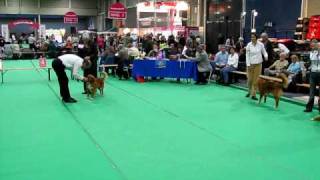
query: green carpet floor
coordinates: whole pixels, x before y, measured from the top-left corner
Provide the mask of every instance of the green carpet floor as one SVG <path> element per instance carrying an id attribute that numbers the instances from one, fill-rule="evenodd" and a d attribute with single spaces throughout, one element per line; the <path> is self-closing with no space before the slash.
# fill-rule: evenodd
<path id="1" fill-rule="evenodd" d="M 45 71 L 10 71 L 5 76 L 5 82 L 0 88 L 0 180 L 127 180 L 232 180 L 236 179 L 273 180 L 308 180 L 320 178 L 318 166 L 320 159 L 320 124 L 309 120 L 318 113 L 306 114 L 302 112 L 304 107 L 291 103 L 282 101 L 278 110 L 273 109 L 274 103 L 270 98 L 268 103 L 260 105 L 243 97 L 246 93 L 242 90 L 213 84 L 206 86 L 197 86 L 185 83 L 179 84 L 170 81 L 150 82 L 141 84 L 131 81 L 120 81 L 112 78 L 108 78 L 104 97 L 97 96 L 95 100 L 89 100 L 81 94 L 83 85 L 75 81 L 70 82 L 71 94 L 79 101 L 77 104 L 65 105 L 58 99 L 58 85 L 54 72 L 50 83 Z M 5 62 L 5 67 L 30 67 L 37 65 L 38 61 Z"/>

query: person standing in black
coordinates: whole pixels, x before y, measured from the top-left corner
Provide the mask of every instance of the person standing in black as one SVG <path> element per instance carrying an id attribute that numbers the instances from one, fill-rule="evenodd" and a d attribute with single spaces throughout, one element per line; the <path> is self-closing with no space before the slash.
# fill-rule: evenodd
<path id="1" fill-rule="evenodd" d="M 5 42 L 4 38 L 0 35 L 0 54 L 3 54 L 5 43 Z"/>
<path id="2" fill-rule="evenodd" d="M 309 99 L 305 109 L 304 112 L 308 112 L 306 113 L 312 112 L 314 104 L 315 98 L 315 96 L 319 96 L 319 91 L 317 91 L 317 87 L 320 83 L 320 50 L 319 45 L 317 40 L 312 40 L 311 45 L 312 50 L 311 51 L 309 57 L 311 63 L 310 66 L 311 73 L 310 74 L 310 84 Z M 320 99 L 318 99 L 318 109 L 320 113 Z"/>
<path id="3" fill-rule="evenodd" d="M 184 35 L 180 35 L 179 38 L 179 44 L 182 48 L 183 47 L 186 45 L 186 37 L 185 39 Z"/>
<path id="4" fill-rule="evenodd" d="M 262 69 L 262 73 L 264 73 L 264 69 L 270 67 L 274 62 L 274 55 L 273 57 L 274 52 L 272 44 L 268 37 L 268 34 L 266 33 L 262 33 L 261 36 L 261 41 L 264 45 L 267 53 L 268 54 L 268 58 L 267 60 L 263 57 Z"/>
<path id="5" fill-rule="evenodd" d="M 149 54 L 153 49 L 154 42 L 152 40 L 152 36 L 151 35 L 147 35 L 145 40 L 143 44 L 143 47 L 146 54 Z"/>
<path id="6" fill-rule="evenodd" d="M 130 65 L 129 61 L 129 57 L 128 48 L 121 44 L 120 44 L 118 48 L 118 62 L 117 75 L 119 76 L 119 80 L 122 80 L 123 76 L 126 80 L 129 79 L 129 71 L 128 69 Z"/>
<path id="7" fill-rule="evenodd" d="M 98 53 L 98 49 L 97 44 L 95 44 L 92 40 L 88 39 L 86 40 L 85 40 L 83 56 L 86 57 L 90 57 L 90 60 L 92 64 L 90 68 L 84 70 L 84 76 L 86 77 L 90 74 L 94 76 L 95 77 L 97 77 L 97 69 Z M 84 90 L 83 94 L 87 94 L 87 86 L 85 81 L 84 83 Z"/>
<path id="8" fill-rule="evenodd" d="M 241 37 L 239 37 L 238 41 L 235 46 L 236 46 L 236 51 L 238 54 L 239 55 L 238 70 L 243 71 L 243 72 L 246 71 L 246 55 L 245 48 L 244 39 Z"/>

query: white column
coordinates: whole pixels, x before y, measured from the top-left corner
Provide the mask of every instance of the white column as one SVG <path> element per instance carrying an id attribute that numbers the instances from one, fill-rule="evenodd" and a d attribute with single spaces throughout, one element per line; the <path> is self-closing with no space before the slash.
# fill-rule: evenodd
<path id="1" fill-rule="evenodd" d="M 41 7 L 40 0 L 38 0 L 38 22 L 39 26 L 38 33 L 38 38 L 41 38 L 42 34 L 41 33 L 41 27 L 40 29 L 41 25 L 41 21 L 40 8 Z"/>
<path id="2" fill-rule="evenodd" d="M 304 17 L 308 17 L 308 12 L 309 4 L 309 0 L 304 0 Z"/>
<path id="3" fill-rule="evenodd" d="M 97 19 L 97 29 L 98 31 L 102 31 L 105 30 L 105 17 L 106 9 L 104 8 L 105 4 L 105 1 L 103 0 L 98 0 L 97 3 L 98 10 Z"/>
<path id="4" fill-rule="evenodd" d="M 153 1 L 154 5 L 153 3 L 154 11 L 154 33 L 153 33 L 155 36 L 156 32 L 155 34 L 157 24 L 157 20 L 156 7 L 156 0 Z"/>
<path id="5" fill-rule="evenodd" d="M 246 14 L 247 14 L 246 10 L 247 12 L 246 7 L 246 0 L 242 0 L 242 11 L 240 15 L 240 37 L 243 37 L 244 36 L 244 32 L 246 21 Z"/>
<path id="6" fill-rule="evenodd" d="M 204 31 L 203 29 L 204 34 L 203 32 L 204 41 L 204 44 L 206 44 L 206 33 L 207 29 L 206 31 L 207 25 L 207 0 L 204 0 L 203 9 L 204 14 L 203 12 L 204 16 L 203 23 Z"/>
<path id="7" fill-rule="evenodd" d="M 200 24 L 201 18 L 200 11 L 201 13 L 200 4 L 200 0 L 198 0 L 197 5 L 197 26 L 200 27 L 200 25 L 201 23 Z M 190 7 L 188 8 L 193 8 L 191 7 Z"/>
<path id="8" fill-rule="evenodd" d="M 137 23 L 138 35 L 139 37 L 140 35 L 140 12 L 138 10 L 138 6 L 137 8 L 137 21 L 136 19 Z"/>
<path id="9" fill-rule="evenodd" d="M 39 26 L 38 33 L 38 38 L 41 38 L 42 34 L 41 33 L 41 16 L 42 15 L 38 14 L 38 22 Z"/>

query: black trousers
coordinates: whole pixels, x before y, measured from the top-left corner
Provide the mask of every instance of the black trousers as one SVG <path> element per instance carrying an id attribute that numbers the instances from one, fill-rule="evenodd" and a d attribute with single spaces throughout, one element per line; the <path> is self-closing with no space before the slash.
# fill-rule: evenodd
<path id="1" fill-rule="evenodd" d="M 122 61 L 118 61 L 117 76 L 118 74 L 119 79 L 126 78 L 124 79 L 129 79 L 130 77 L 129 69 L 130 63 L 130 61 L 128 60 L 124 60 Z"/>
<path id="2" fill-rule="evenodd" d="M 209 78 L 210 72 L 199 72 L 198 70 L 198 75 L 197 73 L 198 77 L 198 78 L 197 82 L 200 83 L 208 83 L 207 79 Z"/>
<path id="3" fill-rule="evenodd" d="M 320 82 L 320 72 L 311 72 L 310 75 L 310 85 L 309 100 L 307 105 L 307 109 L 312 109 L 313 107 L 314 102 L 314 98 L 316 94 L 317 88 L 317 86 Z M 319 102 L 318 100 L 318 104 L 320 104 Z"/>
<path id="4" fill-rule="evenodd" d="M 67 100 L 71 98 L 69 89 L 68 84 L 69 80 L 67 76 L 65 71 L 65 67 L 62 62 L 62 61 L 58 59 L 54 59 L 52 63 L 52 67 L 54 70 L 57 76 L 60 88 L 60 96 L 61 96 L 63 100 Z"/>
<path id="5" fill-rule="evenodd" d="M 92 60 L 92 64 L 90 68 L 88 69 L 83 70 L 84 77 L 86 77 L 91 74 L 92 75 L 95 77 L 97 77 L 97 62 L 96 60 Z M 84 92 L 88 92 L 87 88 L 87 84 L 85 81 L 83 84 Z"/>
<path id="6" fill-rule="evenodd" d="M 309 100 L 307 105 L 307 109 L 312 109 L 314 104 L 314 100 L 316 93 L 317 89 L 316 91 L 316 86 L 320 84 L 320 72 L 311 72 L 310 77 L 310 85 Z M 318 103 L 319 105 L 319 100 Z"/>

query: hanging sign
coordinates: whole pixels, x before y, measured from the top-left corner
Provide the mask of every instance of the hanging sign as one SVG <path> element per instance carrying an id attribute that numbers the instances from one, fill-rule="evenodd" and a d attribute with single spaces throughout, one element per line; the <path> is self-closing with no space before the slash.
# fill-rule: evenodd
<path id="1" fill-rule="evenodd" d="M 69 24 L 77 24 L 78 22 L 78 16 L 75 12 L 71 11 L 67 12 L 64 16 L 64 23 Z"/>
<path id="2" fill-rule="evenodd" d="M 22 24 L 29 25 L 34 29 L 38 29 L 39 28 L 39 24 L 34 22 L 34 21 L 26 19 L 20 19 L 18 20 L 17 20 L 9 22 L 9 24 L 8 24 L 10 29 L 13 28 L 18 25 Z"/>
<path id="3" fill-rule="evenodd" d="M 117 2 L 113 4 L 112 4 L 108 10 L 108 18 L 111 19 L 126 19 L 127 17 L 127 9 L 122 3 L 118 2 Z"/>

